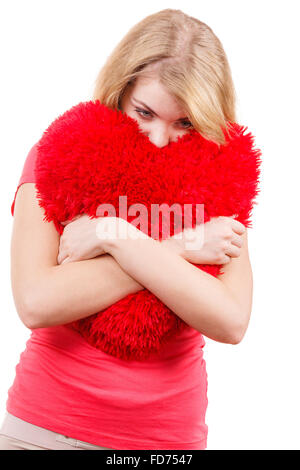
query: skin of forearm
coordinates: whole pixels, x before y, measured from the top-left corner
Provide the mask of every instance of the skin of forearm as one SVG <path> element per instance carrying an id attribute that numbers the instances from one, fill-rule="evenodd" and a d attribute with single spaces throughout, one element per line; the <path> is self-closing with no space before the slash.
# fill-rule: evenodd
<path id="1" fill-rule="evenodd" d="M 87 317 L 108 307 L 130 294 L 145 288 L 123 270 L 113 257 L 108 254 L 105 254 L 92 259 L 77 261 L 44 268 L 34 280 L 34 290 L 35 294 L 31 300 L 28 309 L 28 324 L 31 329 L 61 325 Z"/>
<path id="2" fill-rule="evenodd" d="M 219 342 L 235 344 L 239 341 L 241 326 L 241 314 L 240 307 L 226 286 L 218 279 L 194 266 L 177 253 L 163 248 L 160 243 L 150 237 L 146 239 L 130 240 L 132 239 L 109 241 L 106 250 L 114 257 L 124 270 L 157 297 L 185 322 L 206 336 Z"/>

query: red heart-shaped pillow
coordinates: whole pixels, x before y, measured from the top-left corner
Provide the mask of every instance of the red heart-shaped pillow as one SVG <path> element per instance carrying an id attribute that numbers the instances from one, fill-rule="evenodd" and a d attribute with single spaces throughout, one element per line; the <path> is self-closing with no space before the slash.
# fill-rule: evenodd
<path id="1" fill-rule="evenodd" d="M 37 192 L 40 206 L 45 209 L 45 220 L 53 221 L 58 231 L 63 232 L 61 221 L 70 220 L 78 214 L 87 214 L 95 218 L 99 204 L 109 204 L 115 208 L 115 216 L 125 218 L 120 210 L 120 196 L 126 197 L 127 210 L 146 209 L 143 220 L 148 220 L 147 234 L 158 240 L 165 238 L 170 220 L 168 209 L 161 218 L 152 216 L 154 205 L 170 208 L 177 203 L 182 215 L 182 228 L 170 226 L 170 235 L 180 232 L 184 228 L 195 227 L 198 214 L 196 204 L 204 204 L 204 222 L 215 216 L 239 214 L 237 219 L 246 225 L 249 221 L 253 200 L 257 192 L 259 157 L 259 151 L 253 149 L 253 136 L 244 134 L 245 128 L 232 123 L 232 136 L 223 147 L 203 138 L 195 129 L 162 149 L 157 147 L 140 131 L 136 121 L 120 111 L 109 109 L 97 100 L 78 104 L 60 116 L 47 128 L 38 144 L 38 154 L 35 171 Z M 145 289 L 137 293 L 131 294 L 104 310 L 88 317 L 66 325 L 78 331 L 93 346 L 122 359 L 144 360 L 151 355 L 159 353 L 160 347 L 187 325 L 154 295 Z M 220 272 L 221 265 L 195 265 L 216 277 Z M 191 217 L 186 217 L 183 208 L 190 204 L 193 210 Z M 138 214 L 126 211 L 125 216 L 132 223 Z"/>

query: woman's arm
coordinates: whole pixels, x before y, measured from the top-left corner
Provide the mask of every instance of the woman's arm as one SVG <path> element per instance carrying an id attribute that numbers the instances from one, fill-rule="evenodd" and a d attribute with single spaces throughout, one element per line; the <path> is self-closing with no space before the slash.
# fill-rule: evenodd
<path id="1" fill-rule="evenodd" d="M 108 307 L 129 294 L 137 292 L 144 288 L 121 268 L 114 258 L 108 254 L 92 259 L 57 265 L 57 257 L 60 237 L 53 224 L 43 220 L 44 212 L 37 202 L 35 183 L 27 183 L 21 185 L 16 196 L 13 229 L 11 243 L 11 278 L 13 295 L 17 311 L 23 323 L 30 329 L 59 325 L 92 315 Z"/>
<path id="2" fill-rule="evenodd" d="M 143 285 L 155 295 L 185 322 L 206 336 L 220 342 L 235 344 L 241 341 L 248 324 L 251 308 L 252 277 L 249 275 L 251 269 L 247 253 L 247 236 L 246 231 L 243 237 L 244 241 L 240 257 L 233 260 L 234 264 L 234 269 L 228 271 L 225 282 L 201 270 L 189 263 L 175 252 L 166 250 L 155 240 L 150 237 L 146 238 L 133 239 L 129 237 L 123 239 L 113 238 L 105 240 L 103 244 L 105 251 L 111 254 L 126 272 Z"/>

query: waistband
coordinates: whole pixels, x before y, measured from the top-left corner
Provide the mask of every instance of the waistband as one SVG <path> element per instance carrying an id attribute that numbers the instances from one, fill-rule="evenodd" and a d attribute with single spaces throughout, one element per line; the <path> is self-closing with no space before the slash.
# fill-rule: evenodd
<path id="1" fill-rule="evenodd" d="M 17 417 L 6 411 L 0 430 L 0 434 L 35 445 L 47 448 L 53 450 L 67 450 L 65 449 L 76 450 L 73 448 L 92 450 L 113 450 L 111 449 L 98 446 L 54 432 L 27 422 Z"/>

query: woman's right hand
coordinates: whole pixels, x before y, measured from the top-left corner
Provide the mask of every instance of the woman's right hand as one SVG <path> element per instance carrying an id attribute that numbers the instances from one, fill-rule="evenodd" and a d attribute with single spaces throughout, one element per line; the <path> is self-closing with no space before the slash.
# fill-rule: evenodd
<path id="1" fill-rule="evenodd" d="M 240 251 L 243 241 L 242 237 L 246 229 L 244 225 L 232 217 L 218 216 L 220 217 L 214 217 L 209 221 L 192 229 L 184 229 L 181 233 L 160 242 L 169 248 L 178 252 L 185 259 L 191 263 L 196 264 L 226 264 L 230 262 L 231 258 L 240 256 Z"/>

